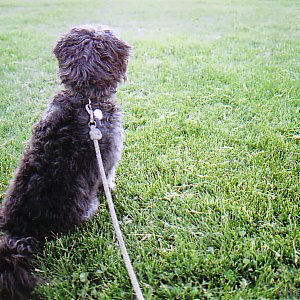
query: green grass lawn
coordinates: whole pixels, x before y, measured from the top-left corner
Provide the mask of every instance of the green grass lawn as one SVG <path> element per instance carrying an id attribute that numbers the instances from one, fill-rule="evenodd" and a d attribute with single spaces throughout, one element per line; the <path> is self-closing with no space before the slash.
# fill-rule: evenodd
<path id="1" fill-rule="evenodd" d="M 118 99 L 123 108 L 126 139 L 124 154 L 117 171 L 117 188 L 114 199 L 123 233 L 146 299 L 300 299 L 299 171 L 300 147 L 299 139 L 300 81 L 300 2 L 289 0 L 143 1 L 132 0 L 128 1 L 2 1 L 0 6 L 0 193 L 2 198 L 31 131 L 32 124 L 37 121 L 46 105 L 46 101 L 59 87 L 56 77 L 56 62 L 51 52 L 56 39 L 73 25 L 103 23 L 114 27 L 122 37 L 135 47 L 129 66 L 127 84 L 120 88 Z M 105 202 L 102 198 L 98 216 L 68 235 L 48 243 L 36 262 L 37 273 L 48 281 L 35 291 L 43 299 L 135 299 L 118 247 Z"/>

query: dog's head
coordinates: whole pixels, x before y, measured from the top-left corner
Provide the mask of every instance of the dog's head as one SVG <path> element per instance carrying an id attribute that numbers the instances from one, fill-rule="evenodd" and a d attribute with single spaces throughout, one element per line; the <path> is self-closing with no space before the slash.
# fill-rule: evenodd
<path id="1" fill-rule="evenodd" d="M 57 43 L 53 51 L 59 63 L 59 75 L 61 80 L 64 85 L 72 90 L 81 94 L 86 97 L 93 98 L 109 98 L 112 94 L 116 92 L 117 84 L 126 78 L 127 63 L 131 48 L 130 45 L 118 38 L 112 30 L 106 27 L 101 26 L 97 27 L 88 26 L 74 27 L 68 32 L 63 35 Z"/>

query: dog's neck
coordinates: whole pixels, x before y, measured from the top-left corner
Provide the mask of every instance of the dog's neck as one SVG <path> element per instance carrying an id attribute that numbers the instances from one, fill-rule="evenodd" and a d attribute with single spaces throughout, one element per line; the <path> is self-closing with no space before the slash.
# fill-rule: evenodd
<path id="1" fill-rule="evenodd" d="M 68 90 L 73 94 L 80 97 L 81 99 L 85 99 L 87 101 L 90 99 L 92 103 L 97 104 L 98 102 L 98 104 L 111 101 L 112 100 L 115 98 L 116 91 L 112 92 L 106 94 L 98 93 L 96 95 L 93 93 L 84 93 L 77 91 L 72 90 L 74 89 L 67 88 L 67 90 Z"/>
<path id="2" fill-rule="evenodd" d="M 110 102 L 114 100 L 115 98 L 116 92 L 112 93 L 110 93 L 110 95 L 103 96 L 99 97 L 95 97 L 94 95 L 89 96 L 69 89 L 67 89 L 76 96 L 81 98 L 82 99 L 84 103 L 88 103 L 89 101 L 90 100 L 92 104 L 100 104 Z"/>
<path id="3" fill-rule="evenodd" d="M 80 85 L 80 86 L 73 82 L 68 83 L 66 82 L 62 82 L 66 88 L 72 92 L 77 93 L 88 99 L 90 99 L 94 101 L 95 102 L 102 102 L 111 99 L 116 92 L 117 90 L 118 82 L 116 81 L 109 82 L 103 81 L 104 82 L 99 82 L 96 84 L 91 84 L 88 80 L 84 85 Z"/>

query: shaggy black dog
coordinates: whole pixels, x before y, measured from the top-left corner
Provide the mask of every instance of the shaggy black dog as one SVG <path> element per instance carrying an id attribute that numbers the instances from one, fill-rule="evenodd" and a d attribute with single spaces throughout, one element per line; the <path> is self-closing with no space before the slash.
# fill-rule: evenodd
<path id="1" fill-rule="evenodd" d="M 89 137 L 89 116 L 85 108 L 90 98 L 93 109 L 100 109 L 103 114 L 103 120 L 96 119 L 97 127 L 101 130 L 103 137 L 99 142 L 106 174 L 112 189 L 116 165 L 121 157 L 123 134 L 120 109 L 112 100 L 119 82 L 125 79 L 128 59 L 131 47 L 116 36 L 112 30 L 102 27 L 83 26 L 72 29 L 61 37 L 54 49 L 54 53 L 59 63 L 59 75 L 66 89 L 59 92 L 54 96 L 40 122 L 34 127 L 32 137 L 27 146 L 7 192 L 0 214 L 0 229 L 4 234 L 0 244 L 0 299 L 25 299 L 37 284 L 37 278 L 32 274 L 33 268 L 31 261 L 35 252 L 43 245 L 46 237 L 50 238 L 71 229 L 92 217 L 98 208 L 97 192 L 103 189 L 92 142 Z"/>

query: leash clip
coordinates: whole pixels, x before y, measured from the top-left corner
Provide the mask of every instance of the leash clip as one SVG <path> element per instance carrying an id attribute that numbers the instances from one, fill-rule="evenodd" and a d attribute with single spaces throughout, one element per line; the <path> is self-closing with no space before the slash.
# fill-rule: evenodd
<path id="1" fill-rule="evenodd" d="M 89 99 L 87 100 L 89 101 L 88 104 L 86 104 L 85 108 L 88 113 L 90 117 L 89 123 L 88 124 L 90 128 L 92 125 L 96 125 L 95 119 L 94 118 L 94 114 L 93 110 L 91 106 L 91 100 Z"/>
<path id="2" fill-rule="evenodd" d="M 99 109 L 98 108 L 93 111 L 91 104 L 91 100 L 89 98 L 88 100 L 88 104 L 86 104 L 85 108 L 88 113 L 90 117 L 89 123 L 88 124 L 90 128 L 93 125 L 95 125 L 96 128 L 96 123 L 95 118 L 99 120 L 101 120 L 103 118 L 103 114 L 101 110 Z"/>

